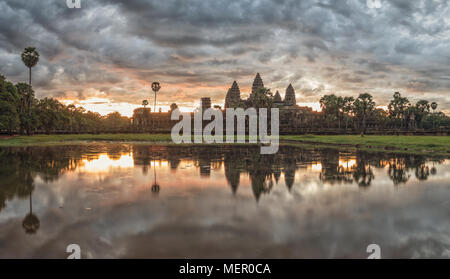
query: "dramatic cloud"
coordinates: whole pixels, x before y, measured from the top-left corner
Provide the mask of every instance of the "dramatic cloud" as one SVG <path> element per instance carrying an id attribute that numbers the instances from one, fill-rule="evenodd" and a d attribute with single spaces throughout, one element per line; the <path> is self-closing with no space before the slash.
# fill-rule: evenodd
<path id="1" fill-rule="evenodd" d="M 331 1 L 323 0 L 205 1 L 81 0 L 82 9 L 68 9 L 65 0 L 0 0 L 0 73 L 17 82 L 26 80 L 26 72 L 18 54 L 28 45 L 36 46 L 41 51 L 41 60 L 35 71 L 35 84 L 39 97 L 50 96 L 79 103 L 90 104 L 92 108 L 105 113 L 118 108 L 127 114 L 145 98 L 151 98 L 149 84 L 156 79 L 163 85 L 159 99 L 165 108 L 173 102 L 191 110 L 202 96 L 210 96 L 213 102 L 222 105 L 226 90 L 236 79 L 244 93 L 248 93 L 254 74 L 260 72 L 267 87 L 283 94 L 288 84 L 292 83 L 296 89 L 299 103 L 314 103 L 324 94 L 356 95 L 362 92 L 370 92 L 381 106 L 387 103 L 395 90 L 404 93 L 413 102 L 423 98 L 439 102 L 441 110 L 450 111 L 450 6 L 447 0 L 418 1 L 400 0 L 381 0 L 381 9 L 370 9 L 365 0 Z M 100 98 L 108 101 L 100 107 L 88 102 Z"/>

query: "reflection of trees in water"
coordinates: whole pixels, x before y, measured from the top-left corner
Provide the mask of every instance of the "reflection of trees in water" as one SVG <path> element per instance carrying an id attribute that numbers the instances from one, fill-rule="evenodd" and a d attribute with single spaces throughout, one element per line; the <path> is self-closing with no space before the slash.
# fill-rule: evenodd
<path id="1" fill-rule="evenodd" d="M 22 225 L 24 229 L 27 234 L 35 234 L 39 228 L 40 226 L 40 221 L 38 217 L 34 214 L 33 215 L 32 204 L 32 192 L 30 189 L 29 198 L 29 212 L 24 219 L 22 223 Z"/>
<path id="2" fill-rule="evenodd" d="M 434 167 L 429 167 L 430 161 L 424 156 L 400 155 L 395 156 L 391 155 L 360 152 L 356 152 L 356 163 L 351 167 L 345 167 L 345 163 L 340 163 L 349 161 L 345 153 L 329 150 L 321 152 L 321 156 L 322 170 L 319 178 L 324 182 L 332 184 L 336 182 L 352 183 L 355 182 L 361 187 L 366 187 L 370 186 L 375 177 L 373 172 L 373 168 L 388 168 L 387 175 L 392 181 L 394 185 L 398 185 L 407 183 L 411 177 L 410 172 L 414 172 L 417 179 L 421 181 L 427 180 L 430 175 L 435 175 L 437 171 L 433 164 L 444 162 L 440 160 L 431 161 Z"/>
<path id="3" fill-rule="evenodd" d="M 170 162 L 172 162 L 170 166 L 173 171 L 179 164 L 173 154 L 169 154 L 163 155 L 167 152 L 166 147 L 162 146 L 152 146 L 136 145 L 138 146 L 133 146 L 132 150 L 134 165 L 138 166 L 142 166 L 142 171 L 144 175 L 148 175 L 149 166 L 150 168 L 153 162 L 153 180 L 152 184 L 150 188 L 153 194 L 159 194 L 161 187 L 157 181 L 156 163 L 158 160 L 161 165 L 161 158 L 170 158 Z M 173 167 L 173 163 L 177 164 L 175 168 Z"/>
<path id="4" fill-rule="evenodd" d="M 23 228 L 27 234 L 31 234 L 36 233 L 40 226 L 39 218 L 33 213 L 32 204 L 32 193 L 35 188 L 35 179 L 37 175 L 45 182 L 51 182 L 56 181 L 64 171 L 75 169 L 79 163 L 81 158 L 81 152 L 75 147 L 21 147 L 19 148 L 4 148 L 0 149 L 0 212 L 6 205 L 6 201 L 17 198 L 22 199 L 29 198 L 29 212 L 25 217 L 22 223 Z"/>
<path id="5" fill-rule="evenodd" d="M 414 171 L 417 179 L 422 181 L 427 179 L 430 175 L 435 175 L 437 171 L 433 164 L 444 162 L 437 160 L 431 161 L 434 166 L 429 166 L 430 162 L 425 156 L 400 155 L 393 157 L 392 155 L 368 153 L 364 152 L 348 153 L 332 149 L 322 150 L 318 152 L 300 148 L 281 146 L 279 152 L 274 155 L 259 155 L 258 150 L 254 150 L 251 156 L 242 151 L 227 153 L 224 161 L 227 179 L 232 188 L 234 194 L 238 186 L 240 173 L 246 172 L 250 175 L 253 191 L 257 200 L 265 193 L 269 193 L 273 186 L 273 177 L 278 184 L 279 177 L 284 174 L 285 183 L 289 190 L 295 185 L 295 174 L 299 168 L 319 162 L 321 167 L 319 177 L 324 183 L 354 183 L 363 188 L 369 187 L 375 179 L 374 168 L 387 168 L 388 175 L 395 185 L 408 182 L 410 176 L 409 172 Z"/>
<path id="6" fill-rule="evenodd" d="M 34 189 L 34 181 L 37 175 L 45 182 L 51 182 L 57 180 L 64 171 L 75 169 L 80 162 L 82 153 L 80 149 L 73 146 L 67 147 L 34 147 L 4 148 L 0 149 L 0 182 L 0 210 L 5 207 L 6 201 L 16 198 L 27 198 Z"/>
<path id="7" fill-rule="evenodd" d="M 356 183 L 361 187 L 368 187 L 370 186 L 372 181 L 375 177 L 372 170 L 369 162 L 364 158 L 360 155 L 357 160 L 356 166 L 354 170 L 353 177 Z"/>
<path id="8" fill-rule="evenodd" d="M 279 153 L 272 155 L 260 155 L 258 147 L 244 146 L 225 146 L 221 147 L 209 146 L 193 146 L 189 147 L 169 146 L 149 146 L 137 145 L 132 147 L 135 165 L 141 165 L 144 169 L 150 166 L 151 161 L 161 157 L 168 160 L 171 169 L 175 171 L 181 161 L 185 159 L 195 161 L 201 176 L 210 176 L 212 169 L 220 168 L 223 160 L 225 176 L 233 194 L 237 192 L 240 182 L 240 176 L 243 172 L 249 175 L 254 195 L 257 200 L 264 194 L 270 193 L 274 183 L 278 183 L 283 174 L 286 186 L 290 191 L 295 183 L 295 175 L 298 170 L 319 162 L 321 166 L 319 177 L 322 182 L 331 184 L 342 183 L 356 183 L 361 187 L 369 187 L 375 178 L 373 168 L 387 168 L 389 176 L 395 185 L 408 182 L 409 177 L 408 172 L 415 169 L 417 179 L 424 180 L 431 174 L 436 172 L 436 168 L 428 166 L 426 158 L 418 156 L 397 156 L 393 159 L 392 155 L 368 153 L 362 152 L 352 153 L 344 152 L 333 149 L 322 149 L 318 151 L 290 146 L 280 146 Z"/>
<path id="9" fill-rule="evenodd" d="M 268 194 L 283 175 L 286 186 L 290 191 L 295 184 L 295 175 L 298 169 L 307 167 L 320 162 L 321 167 L 319 177 L 323 183 L 356 183 L 362 187 L 369 187 L 375 178 L 373 168 L 386 168 L 389 177 L 396 186 L 408 182 L 413 172 L 418 180 L 422 181 L 427 180 L 429 176 L 437 173 L 435 165 L 443 162 L 438 160 L 430 161 L 424 156 L 399 155 L 395 156 L 390 155 L 359 152 L 350 154 L 331 149 L 317 151 L 291 146 L 280 146 L 279 153 L 272 155 L 260 155 L 258 146 L 225 146 L 221 147 L 207 146 L 158 146 L 109 144 L 107 145 L 95 145 L 36 147 L 4 148 L 0 149 L 0 210 L 6 206 L 6 201 L 16 198 L 26 199 L 34 189 L 34 181 L 37 175 L 45 182 L 51 182 L 57 180 L 64 172 L 74 170 L 79 166 L 83 164 L 83 160 L 97 159 L 100 154 L 106 153 L 111 160 L 121 159 L 121 155 L 133 153 L 134 165 L 142 167 L 144 173 L 148 172 L 152 161 L 167 160 L 171 171 L 176 172 L 182 160 L 194 160 L 201 176 L 209 176 L 214 169 L 221 169 L 223 164 L 226 178 L 233 194 L 237 192 L 240 182 L 240 176 L 243 172 L 249 175 L 254 195 L 257 200 L 264 194 Z M 157 174 L 154 168 L 152 189 L 159 189 L 159 185 L 156 180 Z"/>
<path id="10" fill-rule="evenodd" d="M 426 162 L 427 160 L 425 156 L 418 156 L 402 155 L 389 160 L 388 174 L 391 179 L 394 183 L 394 185 L 398 185 L 407 183 L 411 176 L 409 173 L 412 170 L 414 170 L 415 175 L 418 180 L 423 181 L 427 180 L 431 173 L 429 166 Z"/>
<path id="11" fill-rule="evenodd" d="M 415 175 L 418 180 L 423 181 L 427 180 L 430 174 L 430 170 L 428 165 L 423 164 L 418 167 L 417 167 L 415 171 Z"/>
<path id="12" fill-rule="evenodd" d="M 387 172 L 388 176 L 392 181 L 394 185 L 406 184 L 411 179 L 411 172 L 414 172 L 415 176 L 419 181 L 423 181 L 427 180 L 429 176 L 437 174 L 437 171 L 434 165 L 443 163 L 443 160 L 439 160 L 435 159 L 431 160 L 425 156 L 411 155 L 396 155 L 396 156 L 384 154 L 373 154 L 358 152 L 358 166 L 363 164 L 377 168 L 387 168 Z M 431 162 L 432 166 L 429 166 Z"/>
<path id="13" fill-rule="evenodd" d="M 113 148 L 113 146 L 98 145 L 92 146 L 86 145 L 70 145 L 68 146 L 51 146 L 29 147 L 22 147 L 0 148 L 0 211 L 6 206 L 6 202 L 17 198 L 22 199 L 30 198 L 30 211 L 23 221 L 23 227 L 27 233 L 32 233 L 38 230 L 40 224 L 39 220 L 32 210 L 32 194 L 35 188 L 35 180 L 38 175 L 44 183 L 49 183 L 58 180 L 61 175 L 68 171 L 73 171 L 79 166 L 83 164 L 83 159 L 97 159 L 100 153 L 108 152 L 110 154 L 123 153 L 125 150 L 123 146 L 118 150 L 109 152 L 108 148 Z"/>
<path id="14" fill-rule="evenodd" d="M 335 149 L 324 149 L 320 151 L 321 164 L 322 168 L 319 177 L 322 182 L 327 183 L 333 184 L 338 183 L 352 183 L 353 179 L 352 175 L 354 171 L 354 166 L 346 166 L 340 164 L 342 159 L 347 163 L 350 159 L 349 154 L 345 153 L 342 153 Z"/>
<path id="15" fill-rule="evenodd" d="M 1 164 L 0 173 L 0 210 L 6 207 L 6 201 L 11 200 L 17 197 L 23 199 L 27 197 L 34 187 L 34 177 L 31 169 L 32 163 L 26 156 L 15 156 L 10 152 L 3 149 L 0 153 L 0 166 Z"/>
<path id="16" fill-rule="evenodd" d="M 154 175 L 154 183 L 152 185 L 151 189 L 152 193 L 156 193 L 155 194 L 159 193 L 160 189 L 160 185 L 157 182 L 156 166 L 156 162 L 155 161 L 153 165 Z"/>
<path id="17" fill-rule="evenodd" d="M 319 177 L 322 181 L 331 183 L 332 184 L 336 182 L 341 181 L 342 175 L 339 170 L 339 152 L 338 150 L 330 149 L 325 149 L 320 151 L 321 163 L 321 172 L 319 176 Z"/>

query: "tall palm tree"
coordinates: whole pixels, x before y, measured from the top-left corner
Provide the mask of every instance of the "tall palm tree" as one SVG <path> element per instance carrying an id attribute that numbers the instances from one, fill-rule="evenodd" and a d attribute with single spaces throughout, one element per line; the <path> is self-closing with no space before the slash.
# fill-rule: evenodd
<path id="1" fill-rule="evenodd" d="M 156 96 L 157 92 L 161 89 L 160 83 L 158 82 L 153 82 L 152 85 L 152 89 L 154 92 L 154 112 L 156 112 Z"/>
<path id="2" fill-rule="evenodd" d="M 436 112 L 435 112 L 438 106 L 439 105 L 435 102 L 433 102 L 431 103 L 431 107 L 433 110 L 433 129 L 435 129 L 435 120 Z"/>
<path id="3" fill-rule="evenodd" d="M 31 111 L 32 95 L 31 91 L 32 67 L 36 66 L 39 60 L 39 54 L 35 47 L 28 47 L 26 48 L 25 48 L 21 55 L 21 58 L 25 66 L 29 68 L 29 84 L 27 100 L 28 110 L 28 117 L 27 134 L 30 135 L 30 131 Z"/>

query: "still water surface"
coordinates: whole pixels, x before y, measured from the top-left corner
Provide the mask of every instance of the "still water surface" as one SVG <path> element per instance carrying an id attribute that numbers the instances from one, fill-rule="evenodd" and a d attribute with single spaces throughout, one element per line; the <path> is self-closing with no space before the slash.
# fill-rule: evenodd
<path id="1" fill-rule="evenodd" d="M 0 258 L 67 258 L 66 246 L 73 243 L 80 245 L 82 258 L 367 258 L 366 246 L 373 243 L 380 245 L 382 258 L 450 258 L 450 160 L 432 160 L 419 156 L 378 155 L 363 153 L 345 153 L 327 149 L 313 151 L 295 147 L 281 147 L 277 155 L 259 155 L 259 148 L 243 147 L 189 147 L 112 144 L 80 145 L 42 147 L 0 148 Z"/>

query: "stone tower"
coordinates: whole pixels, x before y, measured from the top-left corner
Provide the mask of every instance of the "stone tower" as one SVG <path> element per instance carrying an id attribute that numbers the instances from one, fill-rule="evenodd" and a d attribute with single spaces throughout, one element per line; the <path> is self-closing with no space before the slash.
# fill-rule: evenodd
<path id="1" fill-rule="evenodd" d="M 277 90 L 275 95 L 274 96 L 274 102 L 275 104 L 282 103 L 282 101 L 279 91 Z"/>
<path id="2" fill-rule="evenodd" d="M 259 73 L 258 72 L 255 78 L 252 86 L 252 90 L 251 95 L 254 95 L 257 91 L 258 89 L 263 88 L 264 88 L 264 86 L 263 82 Z"/>
<path id="3" fill-rule="evenodd" d="M 287 87 L 284 101 L 284 105 L 287 106 L 295 106 L 296 104 L 296 98 L 294 89 L 290 83 L 288 87 Z"/>
<path id="4" fill-rule="evenodd" d="M 225 100 L 225 108 L 231 108 L 236 105 L 237 105 L 241 102 L 240 91 L 239 87 L 236 81 L 234 81 L 231 87 L 228 91 Z"/>

